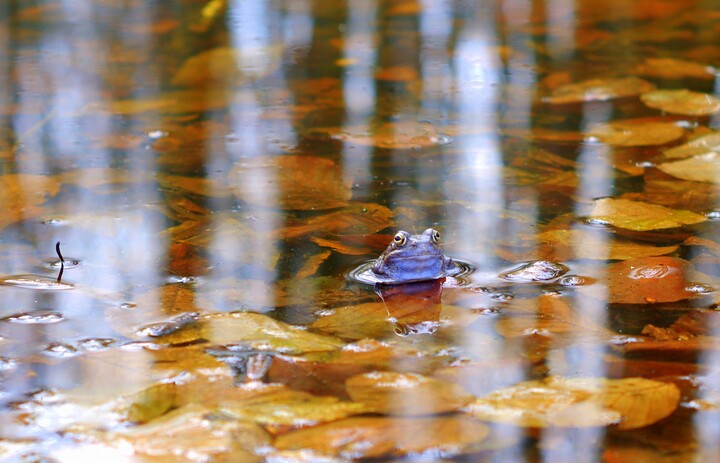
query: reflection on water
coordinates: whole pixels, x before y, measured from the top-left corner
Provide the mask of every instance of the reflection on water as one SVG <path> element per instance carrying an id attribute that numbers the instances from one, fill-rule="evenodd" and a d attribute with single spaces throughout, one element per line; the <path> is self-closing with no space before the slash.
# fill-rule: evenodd
<path id="1" fill-rule="evenodd" d="M 0 457 L 73 461 L 164 459 L 175 461 L 343 461 L 374 457 L 424 459 L 434 456 L 477 461 L 717 461 L 720 452 L 720 400 L 717 296 L 720 248 L 718 241 L 718 76 L 717 7 L 710 2 L 664 1 L 449 2 L 440 0 L 375 1 L 125 1 L 49 0 L 31 3 L 12 0 L 0 4 L 4 66 L 0 70 L 0 405 Z M 429 226 L 442 231 L 446 255 L 461 257 L 462 273 L 407 288 L 376 288 L 346 279 L 375 283 L 359 263 L 378 256 L 401 228 L 416 235 Z M 61 282 L 53 245 L 60 240 L 67 255 Z"/>

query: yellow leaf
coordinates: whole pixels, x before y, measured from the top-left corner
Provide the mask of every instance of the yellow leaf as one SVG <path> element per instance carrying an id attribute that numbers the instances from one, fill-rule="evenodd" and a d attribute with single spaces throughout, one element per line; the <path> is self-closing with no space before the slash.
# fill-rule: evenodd
<path id="1" fill-rule="evenodd" d="M 691 140 L 685 144 L 668 149 L 663 151 L 664 156 L 668 158 L 685 158 L 695 155 L 704 154 L 713 151 L 720 151 L 720 132 L 714 132 Z"/>
<path id="2" fill-rule="evenodd" d="M 596 201 L 589 218 L 593 221 L 612 225 L 619 228 L 640 231 L 658 230 L 672 228 L 704 222 L 707 217 L 685 210 L 676 210 L 653 204 L 622 199 L 604 198 Z"/>
<path id="3" fill-rule="evenodd" d="M 488 435 L 488 427 L 468 417 L 460 416 L 448 416 L 433 418 L 411 418 L 355 417 L 307 429 L 303 429 L 278 436 L 274 445 L 281 450 L 309 449 L 318 453 L 346 458 L 377 457 L 388 455 L 395 456 L 428 452 L 435 454 L 457 454 L 465 447 L 481 441 Z"/>
<path id="4" fill-rule="evenodd" d="M 684 135 L 684 129 L 672 122 L 662 122 L 638 120 L 623 120 L 611 122 L 595 124 L 591 126 L 586 134 L 585 140 L 588 142 L 598 142 L 611 145 L 628 147 L 637 146 L 650 146 L 667 144 L 680 138 Z"/>
<path id="5" fill-rule="evenodd" d="M 641 99 L 645 105 L 652 108 L 661 110 L 668 113 L 685 115 L 698 116 L 713 114 L 720 111 L 720 100 L 710 94 L 695 92 L 685 89 L 677 90 L 658 90 L 641 95 Z"/>
<path id="6" fill-rule="evenodd" d="M 382 372 L 376 371 L 355 376 L 347 380 L 346 385 L 347 392 L 353 401 L 365 404 L 371 410 L 377 413 L 396 415 L 415 415 L 436 414 L 457 410 L 473 400 L 473 396 L 456 384 L 412 373 Z"/>
<path id="7" fill-rule="evenodd" d="M 689 158 L 677 161 L 662 163 L 657 166 L 658 169 L 672 176 L 686 180 L 716 184 L 720 184 L 720 153 L 714 152 L 693 156 Z"/>
<path id="8" fill-rule="evenodd" d="M 601 101 L 638 95 L 644 93 L 654 90 L 655 86 L 651 83 L 635 77 L 620 78 L 593 79 L 571 84 L 562 85 L 553 91 L 551 95 L 544 98 L 543 101 L 554 104 L 578 103 L 589 101 Z"/>
<path id="9" fill-rule="evenodd" d="M 675 384 L 655 381 L 642 378 L 609 379 L 599 378 L 573 378 L 551 377 L 540 381 L 528 381 L 496 391 L 476 401 L 468 407 L 472 415 L 484 420 L 530 427 L 586 427 L 616 425 L 620 429 L 633 429 L 650 425 L 668 416 L 677 408 L 681 393 Z"/>

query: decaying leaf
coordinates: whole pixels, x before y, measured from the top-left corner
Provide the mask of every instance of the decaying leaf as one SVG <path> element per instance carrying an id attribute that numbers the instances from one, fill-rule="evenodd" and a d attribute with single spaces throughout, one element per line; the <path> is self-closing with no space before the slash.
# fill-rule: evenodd
<path id="1" fill-rule="evenodd" d="M 672 176 L 686 180 L 716 184 L 720 184 L 720 153 L 716 152 L 711 152 L 676 161 L 663 163 L 657 166 L 658 169 Z"/>
<path id="2" fill-rule="evenodd" d="M 661 257 L 647 257 L 628 260 L 610 265 L 606 271 L 609 276 L 607 300 L 612 303 L 630 303 L 639 304 L 673 302 L 697 296 L 697 293 L 688 289 L 689 284 L 688 277 L 692 267 L 689 262 L 678 258 L 663 256 Z"/>
<path id="3" fill-rule="evenodd" d="M 283 237 L 288 239 L 320 231 L 328 233 L 357 235 L 361 234 L 370 235 L 390 226 L 394 226 L 393 213 L 389 208 L 378 204 L 370 203 L 353 203 L 345 209 L 309 219 L 304 224 L 290 227 L 279 231 Z"/>
<path id="4" fill-rule="evenodd" d="M 57 177 L 48 175 L 48 176 L 24 174 L 7 174 L 0 176 L 0 204 L 2 204 L 2 213 L 0 217 L 0 228 L 21 220 L 39 215 L 42 210 L 38 207 L 60 191 L 61 183 Z"/>
<path id="5" fill-rule="evenodd" d="M 202 317 L 194 324 L 171 334 L 154 338 L 155 342 L 174 344 L 200 340 L 205 340 L 213 344 L 219 344 L 240 343 L 259 350 L 269 350 L 283 353 L 294 354 L 334 350 L 344 345 L 343 341 L 328 335 L 315 334 L 300 327 L 281 322 L 263 314 L 244 312 L 230 313 L 211 314 Z"/>
<path id="6" fill-rule="evenodd" d="M 305 392 L 297 391 L 284 387 L 273 390 L 270 394 L 257 394 L 244 400 L 224 401 L 220 403 L 220 411 L 237 419 L 253 421 L 266 426 L 309 426 L 345 418 L 349 416 L 366 412 L 369 408 L 361 403 L 342 401 L 336 397 L 330 396 L 318 396 Z"/>
<path id="7" fill-rule="evenodd" d="M 668 113 L 695 116 L 702 116 L 716 113 L 720 111 L 720 100 L 710 94 L 695 92 L 685 89 L 677 90 L 658 90 L 641 95 L 641 99 L 645 105 L 652 108 L 661 110 Z"/>
<path id="8" fill-rule="evenodd" d="M 681 59 L 671 58 L 648 58 L 635 67 L 635 72 L 641 75 L 654 78 L 669 79 L 681 79 L 685 78 L 708 79 L 714 79 L 718 71 L 710 65 Z"/>
<path id="9" fill-rule="evenodd" d="M 278 46 L 270 46 L 262 47 L 256 46 L 242 48 L 220 47 L 203 52 L 189 58 L 183 64 L 172 79 L 171 84 L 175 86 L 182 86 L 187 87 L 213 84 L 218 85 L 241 85 L 249 83 L 268 75 L 278 67 L 280 55 L 283 50 Z"/>
<path id="10" fill-rule="evenodd" d="M 651 83 L 635 77 L 622 78 L 592 79 L 576 83 L 563 85 L 553 90 L 550 96 L 545 97 L 543 101 L 554 104 L 577 103 L 591 101 L 600 101 L 633 96 L 652 91 L 656 87 Z"/>
<path id="11" fill-rule="evenodd" d="M 310 277 L 315 274 L 324 261 L 325 262 L 330 255 L 332 251 L 322 251 L 309 257 L 303 265 L 294 276 L 299 279 Z"/>
<path id="12" fill-rule="evenodd" d="M 436 127 L 428 123 L 408 121 L 386 123 L 374 128 L 365 126 L 361 127 L 352 127 L 340 129 L 325 129 L 334 139 L 356 144 L 388 149 L 415 149 L 450 144 L 451 138 L 439 132 Z"/>
<path id="13" fill-rule="evenodd" d="M 576 229 L 568 230 L 551 230 L 537 235 L 537 241 L 548 245 L 549 249 L 545 250 L 545 257 L 555 260 L 569 260 L 573 258 L 578 258 L 602 260 L 624 260 L 638 257 L 655 256 L 668 254 L 678 250 L 678 245 L 664 246 L 656 246 L 650 243 L 638 242 L 627 239 L 619 238 L 606 233 L 597 233 L 592 231 Z"/>
<path id="14" fill-rule="evenodd" d="M 655 381 L 642 378 L 609 379 L 599 378 L 573 378 L 551 377 L 540 381 L 528 381 L 496 391 L 469 405 L 469 412 L 480 419 L 529 427 L 584 427 L 616 425 L 618 429 L 633 429 L 650 425 L 668 416 L 677 408 L 681 393 L 675 384 Z"/>
<path id="15" fill-rule="evenodd" d="M 695 138 L 684 144 L 663 151 L 664 156 L 668 158 L 686 158 L 694 155 L 705 154 L 711 151 L 720 151 L 720 132 L 715 132 Z"/>
<path id="16" fill-rule="evenodd" d="M 671 122 L 664 122 L 641 120 L 621 120 L 612 122 L 595 124 L 590 126 L 586 134 L 585 140 L 589 142 L 598 142 L 621 147 L 648 146 L 663 145 L 679 139 L 684 135 L 684 129 L 676 124 Z"/>
<path id="17" fill-rule="evenodd" d="M 373 412 L 391 415 L 417 415 L 434 414 L 455 411 L 472 401 L 473 397 L 460 386 L 456 384 L 429 377 L 411 373 L 382 372 L 374 371 L 349 378 L 346 383 L 347 392 L 353 401 L 365 404 Z"/>
<path id="18" fill-rule="evenodd" d="M 291 432 L 278 437 L 275 442 L 276 447 L 283 450 L 300 449 L 308 449 L 324 455 L 331 455 L 345 458 L 378 457 L 385 455 L 392 455 L 396 456 L 429 452 L 447 454 L 458 454 L 468 445 L 482 441 L 488 435 L 488 427 L 466 416 L 446 416 L 434 418 L 401 418 L 363 417 L 351 418 L 315 427 Z"/>
<path id="19" fill-rule="evenodd" d="M 589 216 L 592 221 L 611 225 L 620 228 L 637 231 L 659 230 L 673 228 L 705 222 L 706 217 L 687 210 L 677 210 L 658 205 L 623 199 L 603 198 L 596 201 L 593 209 Z"/>
<path id="20" fill-rule="evenodd" d="M 360 339 L 364 338 L 381 339 L 393 334 L 393 327 L 387 320 L 389 316 L 387 308 L 383 302 L 371 302 L 336 308 L 326 312 L 311 324 L 312 328 L 322 332 L 330 333 L 348 339 Z"/>
<path id="21" fill-rule="evenodd" d="M 336 208 L 346 206 L 351 196 L 351 179 L 344 178 L 341 170 L 332 160 L 313 156 L 286 155 L 267 158 L 265 157 L 247 160 L 236 164 L 229 174 L 229 183 L 235 195 L 240 199 L 252 205 L 298 210 L 319 210 Z"/>

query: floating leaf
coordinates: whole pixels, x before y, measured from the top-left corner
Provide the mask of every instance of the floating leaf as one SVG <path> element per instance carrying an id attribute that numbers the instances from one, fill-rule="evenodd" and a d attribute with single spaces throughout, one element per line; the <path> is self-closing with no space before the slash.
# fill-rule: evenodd
<path id="1" fill-rule="evenodd" d="M 672 228 L 704 222 L 706 217 L 687 210 L 676 210 L 653 204 L 623 199 L 604 198 L 595 201 L 595 205 L 589 217 L 593 221 L 612 225 L 616 227 L 636 231 L 658 230 Z"/>
<path id="2" fill-rule="evenodd" d="M 640 378 L 628 378 L 615 380 L 599 378 L 573 378 L 552 377 L 539 381 L 529 381 L 496 391 L 478 400 L 469 406 L 469 412 L 480 419 L 529 427 L 579 427 L 617 425 L 617 429 L 633 429 L 650 425 L 670 415 L 678 407 L 680 392 L 676 385 Z"/>
<path id="3" fill-rule="evenodd" d="M 211 314 L 200 318 L 198 322 L 179 331 L 168 335 L 154 338 L 155 342 L 174 344 L 202 340 L 215 344 L 242 343 L 257 349 L 292 354 L 333 350 L 337 349 L 344 345 L 343 341 L 331 336 L 312 333 L 300 327 L 287 324 L 262 314 L 245 312 Z"/>
<path id="4" fill-rule="evenodd" d="M 333 334 L 345 338 L 351 339 L 374 338 L 382 338 L 393 334 L 393 327 L 388 321 L 388 310 L 383 302 L 371 302 L 367 303 L 335 308 L 326 312 L 310 325 L 314 329 Z"/>
<path id="5" fill-rule="evenodd" d="M 311 276 L 315 274 L 320 266 L 324 263 L 331 254 L 331 251 L 322 251 L 309 257 L 303 265 L 298 271 L 295 275 L 295 278 L 300 279 L 306 278 Z"/>
<path id="6" fill-rule="evenodd" d="M 684 144 L 663 151 L 664 156 L 668 158 L 686 158 L 694 155 L 705 154 L 711 151 L 720 151 L 720 132 L 715 132 L 695 138 Z"/>
<path id="7" fill-rule="evenodd" d="M 714 79 L 718 71 L 711 66 L 693 61 L 671 58 L 647 58 L 644 62 L 636 66 L 635 72 L 641 75 L 654 78 L 667 79 L 681 79 L 686 78 L 709 79 Z"/>
<path id="8" fill-rule="evenodd" d="M 2 204 L 2 213 L 0 217 L 0 228 L 21 220 L 39 215 L 42 210 L 38 207 L 60 191 L 61 183 L 57 177 L 49 176 L 22 174 L 7 174 L 0 176 L 0 204 Z"/>
<path id="9" fill-rule="evenodd" d="M 713 114 L 720 111 L 720 100 L 710 94 L 695 92 L 685 89 L 677 90 L 658 90 L 641 95 L 641 99 L 645 105 L 652 108 L 661 110 L 668 113 L 685 115 L 698 116 Z"/>
<path id="10" fill-rule="evenodd" d="M 386 123 L 374 128 L 365 126 L 361 127 L 352 127 L 340 129 L 324 129 L 335 139 L 356 144 L 388 149 L 415 149 L 448 144 L 452 141 L 448 136 L 439 132 L 436 127 L 428 123 L 408 121 Z"/>
<path id="11" fill-rule="evenodd" d="M 630 147 L 637 146 L 651 146 L 667 144 L 680 138 L 684 135 L 684 129 L 672 122 L 662 122 L 642 120 L 623 120 L 611 122 L 594 124 L 590 127 L 586 135 L 585 140 L 589 142 L 598 142 L 616 146 Z"/>
<path id="12" fill-rule="evenodd" d="M 457 410 L 473 400 L 473 396 L 456 384 L 412 373 L 383 372 L 375 371 L 352 377 L 346 381 L 347 392 L 353 401 L 367 405 L 369 410 L 378 413 L 394 415 L 413 415 L 436 414 Z"/>
<path id="13" fill-rule="evenodd" d="M 278 67 L 282 48 L 275 46 L 257 47 L 240 48 L 220 47 L 205 51 L 191 57 L 184 62 L 172 79 L 171 84 L 177 86 L 228 85 L 240 85 L 252 82 L 268 75 Z"/>
<path id="14" fill-rule="evenodd" d="M 150 387 L 135 395 L 134 399 L 128 410 L 128 420 L 134 423 L 144 423 L 162 415 L 171 409 L 175 404 L 175 384 L 171 383 L 164 383 Z"/>
<path id="15" fill-rule="evenodd" d="M 639 304 L 673 302 L 697 296 L 697 293 L 688 290 L 687 276 L 691 269 L 689 262 L 678 258 L 662 256 L 633 259 L 610 265 L 607 270 L 609 277 L 607 298 L 610 303 L 630 303 Z"/>
<path id="16" fill-rule="evenodd" d="M 656 168 L 672 176 L 686 180 L 716 184 L 720 184 L 720 153 L 716 152 L 712 152 L 704 154 L 693 156 L 687 159 L 659 164 Z"/>
<path id="17" fill-rule="evenodd" d="M 336 208 L 346 206 L 351 196 L 350 180 L 344 178 L 341 169 L 330 159 L 310 156 L 287 155 L 268 158 L 264 157 L 247 160 L 236 164 L 229 174 L 229 181 L 234 194 L 240 199 L 250 204 L 268 207 L 281 207 L 285 209 L 304 210 L 318 210 Z"/>
<path id="18" fill-rule="evenodd" d="M 366 412 L 367 408 L 364 404 L 344 401 L 332 396 L 319 396 L 286 388 L 275 390 L 268 394 L 258 394 L 242 400 L 221 402 L 219 410 L 237 419 L 253 421 L 266 426 L 309 426 L 337 420 L 352 415 Z"/>
<path id="19" fill-rule="evenodd" d="M 210 178 L 181 176 L 158 174 L 155 176 L 160 185 L 167 189 L 176 190 L 181 190 L 193 194 L 208 197 L 224 197 L 229 196 L 230 192 L 227 186 L 222 184 L 218 181 Z"/>
<path id="20" fill-rule="evenodd" d="M 448 416 L 433 418 L 404 418 L 364 417 L 351 418 L 307 429 L 295 431 L 279 436 L 274 443 L 278 449 L 309 449 L 318 453 L 346 458 L 377 457 L 388 455 L 397 456 L 411 454 L 429 453 L 446 455 L 459 453 L 465 447 L 483 440 L 489 433 L 488 427 L 468 417 L 460 416 Z"/>
<path id="21" fill-rule="evenodd" d="M 393 213 L 389 208 L 378 204 L 368 203 L 353 203 L 344 210 L 308 219 L 305 224 L 290 227 L 279 231 L 284 238 L 292 238 L 319 231 L 338 234 L 360 234 L 371 235 L 385 228 L 394 226 Z"/>
<path id="22" fill-rule="evenodd" d="M 576 229 L 569 230 L 551 230 L 537 235 L 537 241 L 548 245 L 549 249 L 544 251 L 548 258 L 559 260 L 568 260 L 576 258 L 603 260 L 623 260 L 640 257 L 655 256 L 668 254 L 678 250 L 678 245 L 660 246 L 618 238 L 608 234 Z"/>
<path id="23" fill-rule="evenodd" d="M 554 104 L 577 103 L 591 101 L 603 101 L 618 98 L 634 96 L 654 90 L 655 86 L 651 83 L 635 77 L 628 77 L 624 78 L 592 79 L 576 83 L 563 85 L 553 90 L 550 96 L 543 98 L 543 101 Z"/>

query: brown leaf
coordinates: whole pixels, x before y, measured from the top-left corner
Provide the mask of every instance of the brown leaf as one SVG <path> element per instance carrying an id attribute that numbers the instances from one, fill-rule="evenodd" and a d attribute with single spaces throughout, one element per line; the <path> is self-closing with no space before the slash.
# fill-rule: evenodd
<path id="1" fill-rule="evenodd" d="M 324 263 L 331 254 L 331 251 L 320 251 L 322 252 L 313 255 L 309 257 L 295 275 L 295 279 L 303 279 L 311 276 L 315 274 L 320 266 Z"/>
<path id="2" fill-rule="evenodd" d="M 173 77 L 171 82 L 172 86 L 200 86 L 213 84 L 218 85 L 241 85 L 249 83 L 268 75 L 278 67 L 280 60 L 281 48 L 277 46 L 270 46 L 262 47 L 256 46 L 241 48 L 219 47 L 202 52 L 187 59 Z"/>
<path id="3" fill-rule="evenodd" d="M 677 90 L 658 90 L 641 95 L 642 102 L 649 107 L 661 110 L 667 113 L 696 116 L 703 116 L 720 112 L 720 100 L 710 94 L 695 92 L 685 89 Z"/>
<path id="4" fill-rule="evenodd" d="M 158 174 L 156 177 L 160 185 L 164 188 L 172 190 L 180 190 L 189 193 L 206 197 L 214 197 L 216 198 L 230 196 L 230 189 L 216 180 L 210 178 L 198 177 L 191 177 L 170 175 Z"/>
<path id="5" fill-rule="evenodd" d="M 603 101 L 618 98 L 634 96 L 654 90 L 655 86 L 651 83 L 635 77 L 622 78 L 592 79 L 576 83 L 563 85 L 553 90 L 550 96 L 543 98 L 544 102 L 555 104 L 577 103 L 591 101 Z"/>
<path id="6" fill-rule="evenodd" d="M 365 417 L 351 418 L 315 427 L 296 431 L 279 436 L 274 443 L 278 449 L 310 449 L 318 453 L 346 458 L 377 457 L 388 455 L 396 456 L 429 452 L 447 454 L 460 453 L 465 446 L 482 441 L 488 435 L 488 427 L 470 418 L 462 416 L 447 416 L 435 418 L 399 418 Z"/>
<path id="7" fill-rule="evenodd" d="M 641 75 L 654 78 L 667 79 L 676 79 L 693 78 L 710 80 L 715 78 L 717 70 L 711 66 L 693 61 L 671 58 L 646 58 L 645 61 L 636 66 L 635 72 Z"/>
<path id="8" fill-rule="evenodd" d="M 650 425 L 668 416 L 677 408 L 681 391 L 673 384 L 638 378 L 611 380 L 600 378 L 572 378 L 550 377 L 540 381 L 527 381 L 489 394 L 470 405 L 469 410 L 472 415 L 485 420 L 531 427 L 576 427 L 616 425 L 618 429 L 632 429 Z"/>
<path id="9" fill-rule="evenodd" d="M 408 121 L 386 123 L 375 128 L 364 126 L 339 129 L 325 129 L 333 138 L 339 140 L 360 145 L 389 149 L 413 149 L 443 145 L 450 143 L 450 138 L 440 132 L 432 125 L 428 123 Z"/>
<path id="10" fill-rule="evenodd" d="M 690 263 L 682 259 L 662 256 L 632 259 L 609 265 L 606 272 L 609 276 L 607 298 L 610 303 L 641 304 L 672 302 L 694 297 L 698 294 L 688 290 L 687 276 L 691 269 Z"/>
<path id="11" fill-rule="evenodd" d="M 457 410 L 473 400 L 473 396 L 456 384 L 412 373 L 382 372 L 374 371 L 349 378 L 346 383 L 347 391 L 353 401 L 363 403 L 373 412 L 392 415 L 419 415 L 443 413 Z"/>
<path id="12" fill-rule="evenodd" d="M 61 183 L 57 177 L 25 174 L 7 174 L 0 176 L 0 204 L 2 204 L 2 213 L 0 217 L 0 228 L 21 220 L 39 215 L 43 211 L 38 207 L 60 191 Z"/>
<path id="13" fill-rule="evenodd" d="M 315 217 L 307 220 L 305 224 L 289 227 L 279 232 L 287 239 L 296 237 L 319 231 L 337 234 L 363 234 L 370 235 L 384 229 L 395 225 L 392 211 L 386 207 L 378 204 L 368 203 L 350 203 L 352 204 L 343 210 Z"/>
<path id="14" fill-rule="evenodd" d="M 313 156 L 286 155 L 268 158 L 264 157 L 252 159 L 238 163 L 229 173 L 229 181 L 234 194 L 240 199 L 250 204 L 266 207 L 280 207 L 284 209 L 303 210 L 319 210 L 336 208 L 346 206 L 351 196 L 351 179 L 345 179 L 341 170 L 332 160 Z"/>
<path id="15" fill-rule="evenodd" d="M 663 145 L 679 139 L 683 136 L 685 132 L 683 128 L 672 122 L 662 122 L 642 120 L 623 120 L 605 123 L 598 123 L 590 126 L 584 139 L 588 142 L 598 142 L 616 146 L 626 147 Z"/>
<path id="16" fill-rule="evenodd" d="M 664 246 L 656 246 L 652 244 L 632 241 L 627 239 L 617 238 L 607 233 L 598 233 L 592 231 L 577 229 L 569 230 L 551 230 L 537 235 L 537 241 L 549 245 L 550 249 L 544 250 L 544 256 L 551 260 L 569 260 L 575 258 L 602 260 L 623 260 L 640 257 L 655 256 L 668 254 L 678 250 L 678 245 Z"/>
<path id="17" fill-rule="evenodd" d="M 663 155 L 668 158 L 686 158 L 695 155 L 705 154 L 712 151 L 720 151 L 720 132 L 714 132 L 693 139 L 686 143 L 663 151 Z"/>
<path id="18" fill-rule="evenodd" d="M 720 184 L 720 153 L 716 152 L 711 152 L 705 154 L 693 156 L 682 160 L 671 162 L 662 163 L 657 166 L 658 169 L 672 176 L 686 180 L 716 184 Z"/>

